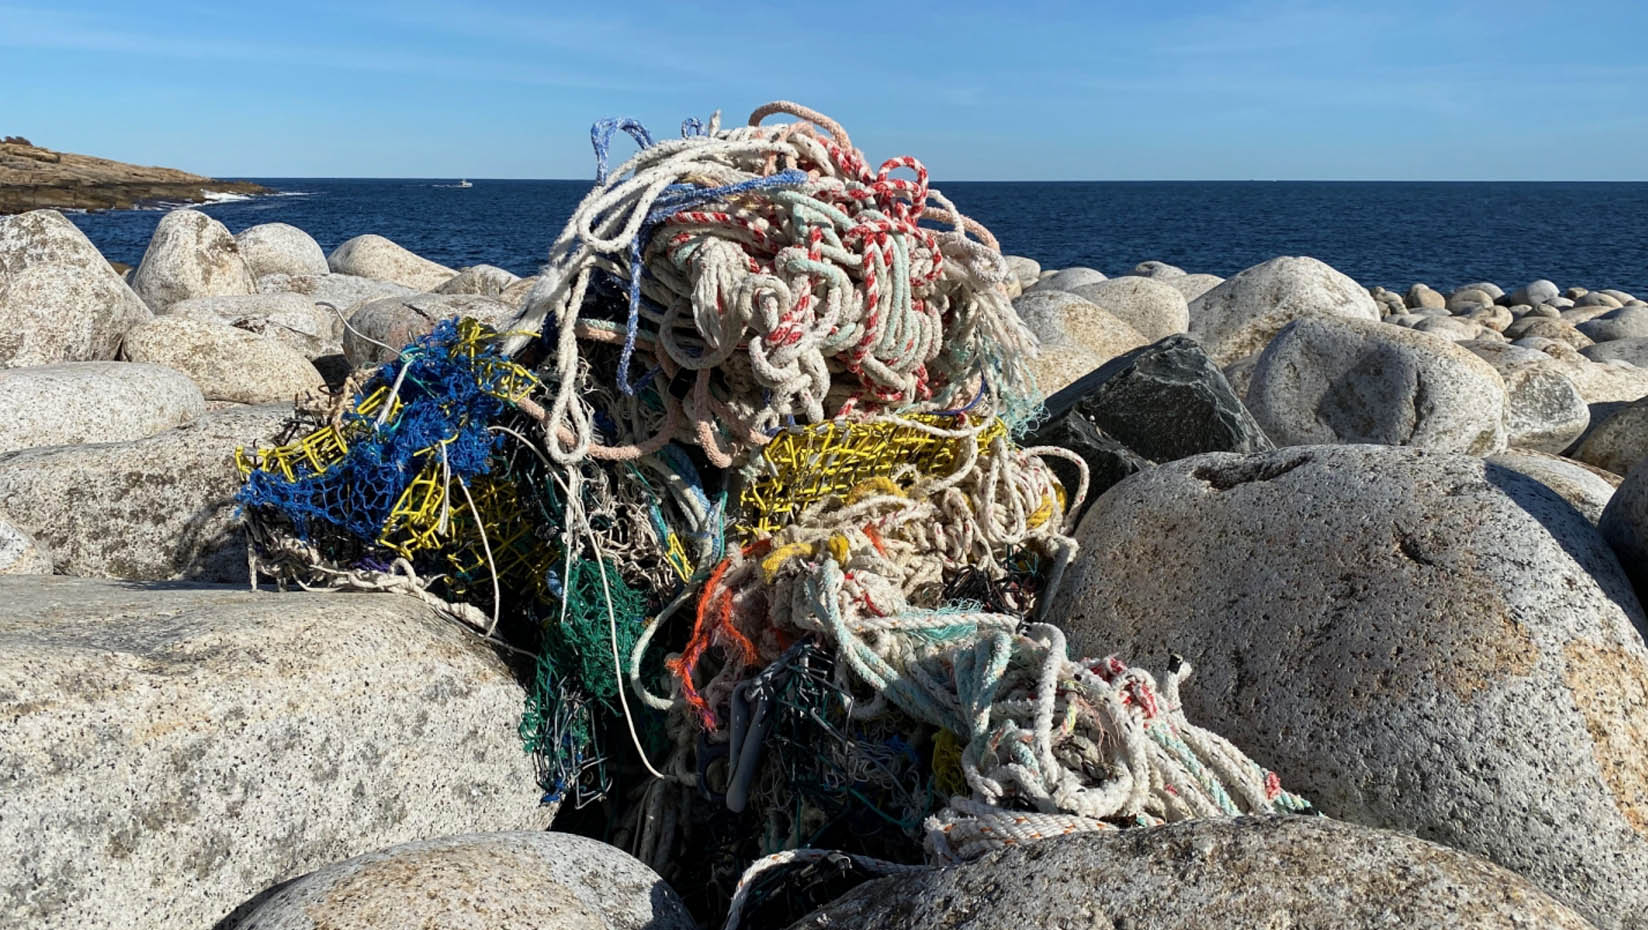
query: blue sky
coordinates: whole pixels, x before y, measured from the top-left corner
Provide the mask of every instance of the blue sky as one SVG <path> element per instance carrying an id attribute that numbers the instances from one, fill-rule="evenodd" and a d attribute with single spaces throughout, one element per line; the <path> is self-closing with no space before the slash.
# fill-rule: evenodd
<path id="1" fill-rule="evenodd" d="M 717 107 L 737 122 L 766 99 L 794 98 L 840 119 L 872 160 L 912 153 L 947 179 L 1648 179 L 1648 2 L 1419 2 L 973 3 L 692 4 L 687 2 L 374 4 L 20 1 L 0 0 L 0 134 L 21 134 L 50 147 L 225 176 L 589 177 L 587 127 L 602 115 L 636 115 L 662 134 Z"/>

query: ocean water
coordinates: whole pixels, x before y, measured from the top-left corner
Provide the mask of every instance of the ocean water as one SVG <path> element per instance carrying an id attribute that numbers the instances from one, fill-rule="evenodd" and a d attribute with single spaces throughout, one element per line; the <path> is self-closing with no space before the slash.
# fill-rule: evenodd
<path id="1" fill-rule="evenodd" d="M 1090 266 L 1114 276 L 1149 258 L 1167 261 L 1189 270 L 1226 276 L 1277 255 L 1314 255 L 1364 284 L 1404 289 L 1419 280 L 1445 291 L 1467 282 L 1488 280 L 1509 289 L 1542 277 L 1565 287 L 1619 288 L 1640 296 L 1648 294 L 1648 183 L 1391 182 L 935 182 L 962 210 L 992 229 L 1007 253 L 1031 256 L 1047 267 Z M 308 231 L 328 251 L 351 236 L 376 232 L 449 267 L 488 262 L 523 275 L 535 272 L 553 239 L 590 185 L 587 181 L 474 180 L 471 189 L 455 188 L 453 179 L 271 179 L 257 179 L 285 196 L 222 201 L 200 206 L 236 232 L 259 223 L 283 221 Z M 136 265 L 161 214 L 156 209 L 71 216 L 108 258 Z"/>

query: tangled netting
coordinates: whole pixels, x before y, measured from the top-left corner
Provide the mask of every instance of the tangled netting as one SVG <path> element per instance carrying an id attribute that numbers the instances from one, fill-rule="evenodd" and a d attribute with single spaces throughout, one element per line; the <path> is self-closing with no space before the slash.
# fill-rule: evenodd
<path id="1" fill-rule="evenodd" d="M 538 759 L 546 802 L 564 802 L 560 822 L 624 845 L 688 891 L 701 916 L 726 914 L 729 925 L 785 922 L 866 874 L 973 858 L 992 849 L 1061 834 L 1242 813 L 1307 809 L 1232 744 L 1184 719 L 1177 694 L 1190 666 L 1175 656 L 1163 681 L 1114 659 L 1076 659 L 1047 609 L 1077 548 L 1066 523 L 1087 493 L 1083 459 L 1066 449 L 1015 443 L 1041 404 L 1027 366 L 1036 346 L 1010 305 L 1007 269 L 994 239 L 930 187 L 920 162 L 896 157 L 872 169 L 839 124 L 791 103 L 770 104 L 733 129 L 689 121 L 680 140 L 656 141 L 630 120 L 596 124 L 597 182 L 551 247 L 548 263 L 507 332 L 448 322 L 345 392 L 304 412 L 288 443 L 244 457 L 253 571 L 306 587 L 402 591 L 424 599 L 481 632 L 518 659 L 530 695 L 521 738 Z M 619 130 L 639 142 L 639 154 L 609 171 L 608 147 Z M 1048 463 L 1063 459 L 1075 486 L 1062 484 Z"/>

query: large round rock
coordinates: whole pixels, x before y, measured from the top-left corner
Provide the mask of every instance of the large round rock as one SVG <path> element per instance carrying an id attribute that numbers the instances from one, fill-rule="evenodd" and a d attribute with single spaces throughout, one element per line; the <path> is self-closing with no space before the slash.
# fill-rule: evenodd
<path id="1" fill-rule="evenodd" d="M 1618 476 L 1583 462 L 1540 451 L 1512 448 L 1487 456 L 1487 462 L 1528 476 L 1554 491 L 1593 525 L 1597 525 L 1621 480 Z"/>
<path id="2" fill-rule="evenodd" d="M 1346 275 L 1313 258 L 1283 256 L 1247 269 L 1189 302 L 1189 332 L 1200 341 L 1220 366 L 1261 351 L 1282 328 L 1294 320 L 1307 317 L 1336 316 L 1377 322 L 1381 316 L 1379 308 L 1367 291 Z"/>
<path id="3" fill-rule="evenodd" d="M 1618 561 L 1585 517 L 1542 483 L 1475 457 L 1383 446 L 1314 446 L 1249 456 L 1210 454 L 1164 465 L 1125 479 L 1097 500 L 1077 529 L 1083 555 L 1072 568 L 1053 615 L 1064 616 L 1075 654 L 1127 656 L 1147 664 L 1181 653 L 1197 670 L 1183 692 L 1188 716 L 1230 739 L 1333 817 L 1408 832 L 1485 856 L 1530 878 L 1604 927 L 1648 927 L 1648 651 L 1642 642 L 1643 612 Z"/>
<path id="4" fill-rule="evenodd" d="M 1072 292 L 1111 313 L 1153 342 L 1175 334 L 1186 332 L 1188 328 L 1188 306 L 1185 296 L 1175 288 L 1151 278 L 1130 275 L 1076 287 Z"/>
<path id="5" fill-rule="evenodd" d="M 383 236 L 369 234 L 355 237 L 339 245 L 328 257 L 329 268 L 334 272 L 391 282 L 422 291 L 432 291 L 458 274 L 455 270 L 419 256 Z"/>
<path id="6" fill-rule="evenodd" d="M 1048 290 L 1069 291 L 1077 287 L 1108 279 L 1103 273 L 1091 268 L 1082 266 L 1074 266 L 1057 270 L 1044 270 L 1036 283 L 1025 292 Z"/>
<path id="7" fill-rule="evenodd" d="M 1633 402 L 1609 415 L 1585 436 L 1572 457 L 1622 476 L 1627 474 L 1648 455 L 1648 399 Z"/>
<path id="8" fill-rule="evenodd" d="M 346 274 L 293 275 L 282 273 L 275 273 L 258 278 L 259 293 L 285 293 L 300 294 L 312 299 L 316 305 L 331 309 L 340 322 L 347 317 L 350 311 L 369 301 L 387 297 L 410 296 L 419 292 L 403 285 Z"/>
<path id="9" fill-rule="evenodd" d="M 1187 301 L 1192 301 L 1223 283 L 1224 279 L 1215 275 L 1199 273 L 1192 273 L 1181 276 L 1158 279 L 1181 293 Z"/>
<path id="10" fill-rule="evenodd" d="M 148 362 L 174 368 L 187 374 L 200 388 L 207 399 L 257 404 L 292 400 L 294 396 L 319 386 L 323 379 L 304 354 L 277 338 L 219 322 L 166 314 L 133 328 L 124 341 L 124 354 L 133 361 Z"/>
<path id="11" fill-rule="evenodd" d="M 508 832 L 460 835 L 405 844 L 329 865 L 290 883 L 228 922 L 222 930 L 400 930 L 404 928 L 519 928 L 523 930 L 694 930 L 695 925 L 677 894 L 653 871 L 618 848 L 574 834 L 549 832 Z"/>
<path id="12" fill-rule="evenodd" d="M 255 281 L 235 239 L 223 224 L 199 211 L 183 209 L 170 212 L 158 224 L 140 264 L 133 274 L 133 288 L 155 312 L 162 313 L 173 303 L 193 297 L 243 295 L 255 293 Z"/>
<path id="13" fill-rule="evenodd" d="M 0 799 L 0 924 L 7 927 L 195 930 L 210 927 L 258 891 L 326 864 L 389 845 L 479 829 L 541 829 L 549 819 L 517 731 L 525 693 L 487 644 L 409 596 L 249 592 L 243 586 L 150 586 L 82 579 L 0 576 Z"/>
<path id="14" fill-rule="evenodd" d="M 1445 339 L 1380 322 L 1325 316 L 1299 319 L 1282 330 L 1260 356 L 1251 376 L 1246 403 L 1276 445 L 1367 442 L 1482 454 L 1506 447 L 1504 384 L 1489 364 Z"/>
<path id="15" fill-rule="evenodd" d="M 1648 466 L 1638 466 L 1627 474 L 1607 506 L 1598 527 L 1630 574 L 1640 594 L 1648 597 Z"/>
<path id="16" fill-rule="evenodd" d="M 167 315 L 227 324 L 235 328 L 271 338 L 294 349 L 309 359 L 341 352 L 342 318 L 332 311 L 318 306 L 311 298 L 295 293 L 261 293 L 256 295 L 190 299 L 171 305 Z"/>
<path id="17" fill-rule="evenodd" d="M 0 506 L 13 524 L 50 548 L 58 572 L 73 575 L 152 580 L 180 578 L 244 582 L 247 577 L 246 541 L 234 498 L 243 480 L 235 464 L 236 447 L 269 445 L 292 414 L 291 404 L 247 407 L 240 405 L 207 413 L 183 426 L 130 442 L 101 442 L 28 449 L 0 455 Z"/>
<path id="18" fill-rule="evenodd" d="M 1317 818 L 1269 817 L 1190 821 L 1166 826 L 1082 834 L 1011 848 L 961 866 L 877 880 L 861 886 L 794 925 L 791 930 L 876 927 L 914 930 L 1063 928 L 1067 930 L 1265 930 L 1316 928 L 1339 930 L 1521 930 L 1527 928 L 1586 930 L 1590 923 L 1520 877 L 1473 856 L 1404 835 Z"/>
<path id="19" fill-rule="evenodd" d="M 1505 416 L 1508 444 L 1513 447 L 1560 453 L 1584 433 L 1590 422 L 1590 410 L 1578 388 L 1567 375 L 1564 364 L 1537 350 L 1503 343 L 1478 340 L 1458 344 L 1490 364 L 1502 379 L 1506 395 Z"/>
<path id="20" fill-rule="evenodd" d="M 510 306 L 495 298 L 462 294 L 420 294 L 402 298 L 393 297 L 374 300 L 362 305 L 350 315 L 342 340 L 343 352 L 354 366 L 382 363 L 394 358 L 401 348 L 432 331 L 437 323 L 446 319 L 471 318 L 501 331 L 506 328 L 515 315 Z"/>
<path id="21" fill-rule="evenodd" d="M 159 365 L 113 362 L 81 362 L 0 370 L 0 453 L 38 447 L 139 439 L 189 422 L 206 412 L 206 402 L 199 388 L 182 372 Z"/>
<path id="22" fill-rule="evenodd" d="M 65 361 L 107 360 L 115 357 L 123 334 L 132 326 L 151 317 L 151 311 L 126 284 L 80 230 L 56 211 L 41 210 L 0 218 L 0 367 L 39 365 Z"/>
<path id="23" fill-rule="evenodd" d="M 489 297 L 497 297 L 521 280 L 519 276 L 496 266 L 483 264 L 462 268 L 456 276 L 436 288 L 435 293 L 477 295 Z"/>
<path id="24" fill-rule="evenodd" d="M 236 241 L 254 278 L 276 273 L 295 275 L 325 275 L 330 270 L 324 253 L 318 243 L 303 230 L 285 223 L 268 223 L 249 227 L 236 236 Z"/>
<path id="25" fill-rule="evenodd" d="M 1092 354 L 1102 362 L 1149 343 L 1139 331 L 1109 312 L 1070 292 L 1053 289 L 1037 289 L 1015 300 L 1013 305 L 1034 335 L 1046 345 L 1067 344 Z"/>

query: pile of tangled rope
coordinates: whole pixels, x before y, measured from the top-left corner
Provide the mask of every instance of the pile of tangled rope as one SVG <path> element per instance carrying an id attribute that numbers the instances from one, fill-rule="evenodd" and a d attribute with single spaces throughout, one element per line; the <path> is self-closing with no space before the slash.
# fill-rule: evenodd
<path id="1" fill-rule="evenodd" d="M 678 140 L 656 141 L 633 120 L 596 123 L 597 182 L 553 243 L 545 269 L 506 332 L 451 320 L 380 368 L 303 407 L 285 443 L 242 456 L 253 575 L 316 590 L 388 590 L 420 596 L 515 656 L 531 689 L 521 736 L 538 757 L 546 801 L 606 808 L 591 828 L 669 874 L 700 867 L 729 926 L 770 905 L 822 862 L 870 873 L 969 860 L 995 849 L 1068 833 L 1309 807 L 1230 743 L 1184 719 L 1177 692 L 1190 667 L 1175 656 L 1163 681 L 1112 658 L 1076 659 L 1046 611 L 1077 548 L 1067 525 L 1088 490 L 1082 458 L 1062 448 L 1016 445 L 1041 403 L 1027 365 L 1037 346 L 1009 303 L 1009 273 L 994 238 L 931 187 L 922 164 L 905 156 L 871 167 L 839 124 L 792 103 L 770 103 L 736 129 L 689 121 Z M 607 152 L 618 131 L 634 137 L 640 152 L 610 171 Z M 1047 463 L 1060 458 L 1074 465 L 1078 486 L 1064 487 Z M 681 854 L 722 836 L 717 854 Z"/>

